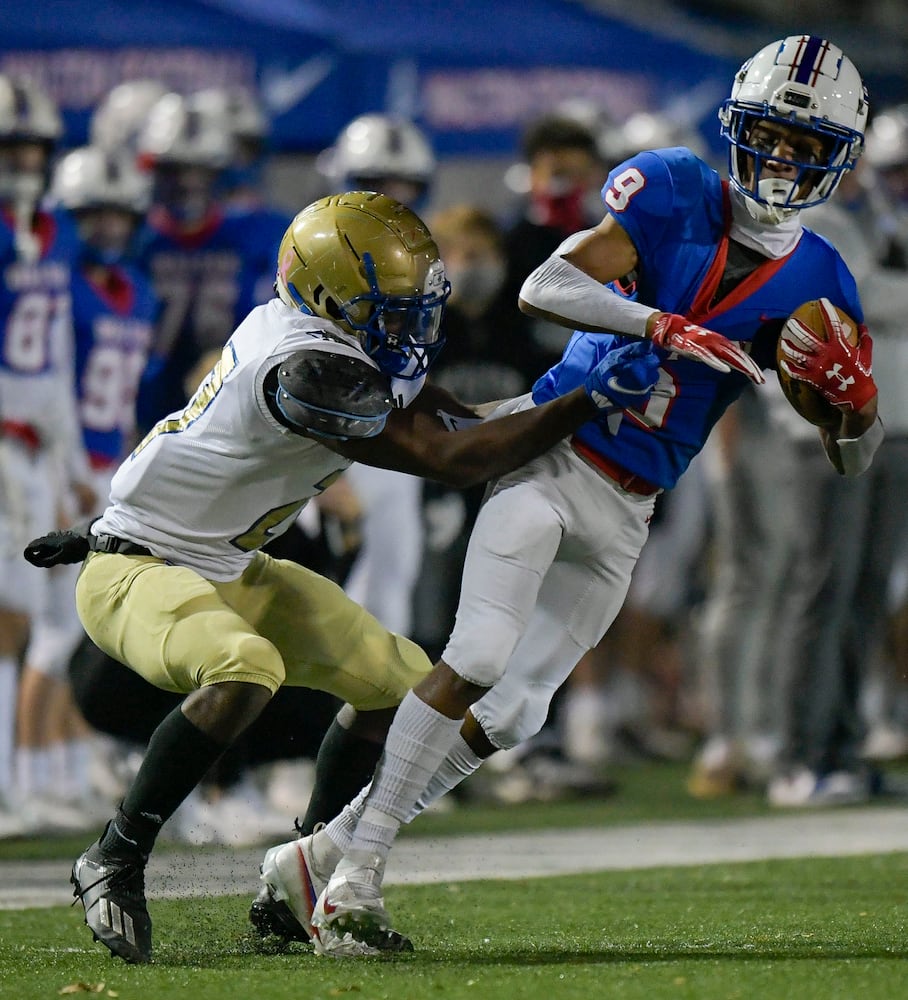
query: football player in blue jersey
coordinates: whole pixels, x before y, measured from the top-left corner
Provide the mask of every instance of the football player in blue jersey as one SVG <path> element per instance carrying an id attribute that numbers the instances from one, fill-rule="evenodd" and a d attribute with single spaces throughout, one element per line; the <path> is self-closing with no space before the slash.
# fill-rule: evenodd
<path id="1" fill-rule="evenodd" d="M 730 182 L 684 147 L 643 152 L 612 169 L 603 189 L 606 216 L 595 228 L 573 235 L 525 280 L 521 293 L 522 308 L 577 330 L 557 363 L 514 408 L 542 403 L 582 384 L 595 364 L 635 342 L 656 374 L 655 388 L 614 374 L 604 377 L 603 390 L 620 394 L 625 406 L 607 419 L 590 420 L 570 439 L 493 484 L 470 539 L 455 627 L 438 664 L 401 702 L 372 784 L 322 831 L 267 852 L 262 879 L 310 932 L 319 954 L 373 955 L 391 927 L 381 891 L 385 862 L 401 824 L 474 770 L 496 749 L 512 747 L 538 731 L 552 696 L 584 653 L 605 633 L 623 602 L 659 491 L 672 488 L 723 412 L 751 380 L 762 382 L 762 369 L 773 367 L 780 334 L 791 373 L 822 393 L 840 412 L 838 424 L 820 430 L 824 448 L 840 474 L 855 475 L 867 468 L 882 436 L 870 366 L 871 339 L 863 328 L 856 348 L 839 339 L 797 338 L 785 321 L 805 300 L 826 298 L 861 322 L 862 314 L 853 278 L 833 246 L 801 226 L 798 210 L 827 200 L 861 153 L 868 101 L 859 72 L 838 47 L 820 37 L 794 36 L 768 45 L 742 66 L 720 111 L 721 132 L 729 145 Z M 615 292 L 613 283 L 632 273 L 637 281 L 633 298 Z"/>
<path id="2" fill-rule="evenodd" d="M 77 254 L 78 236 L 67 212 L 46 210 L 40 205 L 47 183 L 51 156 L 63 132 L 61 116 L 52 98 L 33 82 L 0 73 L 0 499 L 0 833 L 22 831 L 23 812 L 21 796 L 50 781 L 45 767 L 39 775 L 30 765 L 34 760 L 17 756 L 15 790 L 20 800 L 12 811 L 8 808 L 13 789 L 12 759 L 18 664 L 29 636 L 31 619 L 45 603 L 47 579 L 24 564 L 17 550 L 38 525 L 55 522 L 57 496 L 53 484 L 61 479 L 70 487 L 83 514 L 95 503 L 86 456 L 78 432 L 72 360 L 71 265 Z"/>
<path id="3" fill-rule="evenodd" d="M 71 283 L 76 398 L 82 435 L 91 468 L 91 484 L 97 499 L 107 496 L 114 471 L 133 443 L 136 392 L 147 359 L 158 303 L 146 278 L 131 265 L 127 257 L 150 200 L 150 179 L 129 159 L 89 146 L 71 151 L 55 165 L 50 193 L 51 203 L 73 214 L 81 238 Z M 72 708 L 71 693 L 66 674 L 68 662 L 83 636 L 73 595 L 78 568 L 60 566 L 47 579 L 48 600 L 35 616 L 20 682 L 17 755 L 21 759 L 52 754 L 69 763 L 61 775 L 60 788 L 48 788 L 48 794 L 33 795 L 28 805 L 37 828 L 50 822 L 65 829 L 87 829 L 91 823 L 88 739 L 85 723 Z M 64 495 L 58 502 L 63 510 L 72 510 L 73 503 Z M 100 507 L 79 514 L 101 514 Z"/>
<path id="4" fill-rule="evenodd" d="M 151 360 L 139 390 L 138 421 L 145 430 L 159 418 L 182 407 L 195 388 L 196 372 L 207 372 L 236 325 L 256 306 L 271 296 L 274 258 L 289 219 L 272 209 L 232 207 L 222 201 L 219 185 L 235 161 L 237 137 L 228 104 L 212 100 L 210 92 L 201 91 L 188 97 L 166 92 L 151 108 L 136 141 L 139 161 L 151 169 L 154 179 L 153 202 L 146 227 L 139 239 L 138 261 L 150 276 L 163 307 L 156 327 Z"/>

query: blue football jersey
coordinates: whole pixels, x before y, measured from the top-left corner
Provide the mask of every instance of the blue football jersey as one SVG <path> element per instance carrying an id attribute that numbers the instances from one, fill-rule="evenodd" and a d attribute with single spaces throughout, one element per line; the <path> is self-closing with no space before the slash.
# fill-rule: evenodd
<path id="1" fill-rule="evenodd" d="M 148 358 L 158 303 L 148 280 L 132 267 L 121 265 L 107 270 L 104 285 L 90 279 L 84 268 L 75 269 L 72 286 L 77 398 L 86 450 L 94 468 L 105 468 L 118 464 L 132 446 L 138 385 Z"/>
<path id="2" fill-rule="evenodd" d="M 613 169 L 603 189 L 604 204 L 633 241 L 639 255 L 634 298 L 661 311 L 679 314 L 732 340 L 748 344 L 753 356 L 764 368 L 774 366 L 775 346 L 783 321 L 805 301 L 826 297 L 861 323 L 863 314 L 854 280 L 837 251 L 823 238 L 805 228 L 793 250 L 781 259 L 764 261 L 722 298 L 718 292 L 728 255 L 731 208 L 727 186 L 718 173 L 688 150 L 680 147 L 642 153 Z M 714 424 L 747 384 L 746 376 L 736 372 L 722 373 L 702 363 L 654 348 L 660 356 L 659 380 L 650 398 L 639 410 L 626 410 L 615 433 L 598 421 L 587 422 L 576 435 L 590 450 L 659 487 L 671 488 L 705 442 Z M 534 384 L 534 399 L 541 403 L 582 385 L 588 372 L 606 355 L 629 341 L 627 336 L 576 331 L 565 348 L 562 359 Z"/>
<path id="3" fill-rule="evenodd" d="M 78 248 L 78 236 L 71 218 L 64 211 L 42 212 L 36 214 L 32 231 L 36 244 L 36 255 L 22 255 L 17 250 L 14 222 L 7 213 L 0 213 L 0 417 L 5 421 L 34 428 L 42 436 L 54 436 L 55 400 L 65 388 L 72 392 L 71 264 L 75 260 Z"/>
<path id="4" fill-rule="evenodd" d="M 183 383 L 186 375 L 204 353 L 221 347 L 252 308 L 272 297 L 278 247 L 290 220 L 281 214 L 267 209 L 240 209 L 213 213 L 205 223 L 190 234 L 173 226 L 166 215 L 153 210 L 140 240 L 139 264 L 149 276 L 162 306 L 153 346 L 154 363 L 149 368 L 141 389 L 140 422 L 147 426 L 168 413 L 182 408 L 188 398 Z"/>

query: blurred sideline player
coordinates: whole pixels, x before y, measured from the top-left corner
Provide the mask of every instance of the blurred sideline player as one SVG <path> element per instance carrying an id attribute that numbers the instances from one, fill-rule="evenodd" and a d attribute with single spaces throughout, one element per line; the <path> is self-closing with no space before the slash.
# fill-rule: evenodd
<path id="1" fill-rule="evenodd" d="M 267 300 L 272 282 L 273 258 L 288 220 L 282 214 L 263 208 L 249 209 L 231 208 L 221 202 L 219 185 L 234 160 L 236 140 L 227 108 L 215 106 L 203 93 L 188 96 L 167 92 L 151 108 L 136 140 L 140 163 L 152 171 L 154 182 L 153 203 L 138 245 L 138 262 L 148 273 L 163 307 L 155 331 L 151 363 L 141 386 L 138 407 L 139 425 L 143 430 L 168 413 L 180 409 L 196 386 L 192 384 L 197 364 L 212 352 L 218 353 L 237 323 L 257 304 Z"/>
<path id="2" fill-rule="evenodd" d="M 412 634 L 414 590 L 423 555 L 424 539 L 421 514 L 422 484 L 419 478 L 384 469 L 356 464 L 344 475 L 362 505 L 362 545 L 344 586 L 347 593 L 393 631 L 408 636 Z M 319 155 L 315 164 L 334 190 L 373 190 L 393 198 L 422 214 L 430 196 L 437 162 L 426 135 L 412 121 L 395 115 L 367 114 L 355 118 L 343 128 L 333 145 Z M 394 510 L 399 523 L 408 525 L 406 530 L 395 530 L 388 522 L 388 511 Z"/>
<path id="3" fill-rule="evenodd" d="M 372 773 L 393 708 L 431 665 L 416 644 L 387 630 L 332 582 L 294 563 L 265 556 L 260 547 L 294 522 L 301 507 L 355 460 L 370 461 L 468 486 L 540 454 L 604 409 L 615 410 L 605 382 L 624 376 L 624 366 L 610 358 L 572 391 L 544 406 L 486 421 L 437 387 L 425 387 L 425 375 L 441 344 L 441 318 L 450 289 L 436 245 L 420 219 L 399 203 L 371 192 L 356 192 L 317 200 L 294 219 L 279 248 L 275 299 L 251 312 L 226 343 L 220 360 L 184 409 L 160 421 L 122 464 L 112 480 L 110 505 L 89 530 L 36 538 L 25 551 L 28 560 L 45 567 L 84 560 L 75 593 L 85 631 L 100 648 L 161 688 L 188 695 L 156 728 L 136 777 L 102 836 L 76 860 L 71 877 L 92 933 L 112 952 L 133 963 L 151 960 L 151 924 L 144 896 L 144 866 L 164 823 L 230 744 L 255 720 L 283 684 L 331 691 L 347 703 L 319 753 L 319 779 L 302 826 L 336 814 L 346 796 Z M 452 433 L 458 419 L 472 424 Z"/>
<path id="4" fill-rule="evenodd" d="M 75 343 L 75 381 L 82 436 L 91 466 L 91 484 L 98 503 L 92 510 L 73 511 L 73 501 L 64 494 L 59 502 L 71 515 L 100 514 L 115 469 L 134 442 L 136 392 L 148 355 L 158 304 L 146 279 L 130 262 L 134 238 L 150 203 L 150 179 L 139 171 L 131 159 L 88 146 L 70 152 L 56 164 L 50 191 L 51 203 L 72 213 L 79 231 L 79 245 L 72 276 L 72 306 Z M 61 566 L 48 573 L 48 603 L 35 618 L 21 678 L 18 711 L 18 757 L 22 766 L 20 787 L 33 825 L 61 824 L 66 817 L 80 829 L 87 829 L 97 818 L 79 811 L 90 807 L 91 734 L 74 707 L 65 669 L 83 634 L 72 597 L 78 568 Z M 48 754 L 53 773 L 42 776 L 38 761 Z"/>
<path id="5" fill-rule="evenodd" d="M 882 437 L 870 367 L 871 339 L 864 328 L 856 349 L 834 337 L 826 344 L 791 327 L 786 319 L 807 298 L 827 297 L 861 321 L 862 311 L 854 280 L 832 246 L 800 225 L 798 211 L 827 199 L 861 152 L 867 114 L 866 91 L 855 67 L 836 46 L 818 37 L 793 36 L 766 46 L 740 69 L 719 115 L 729 146 L 730 183 L 684 147 L 646 152 L 613 169 L 602 192 L 607 214 L 596 228 L 573 235 L 525 281 L 520 295 L 524 308 L 576 329 L 561 362 L 535 383 L 531 402 L 539 404 L 583 382 L 592 366 L 632 347 L 638 370 L 609 380 L 610 391 L 645 401 L 637 408 L 630 403 L 610 421 L 594 421 L 523 469 L 501 477 L 480 512 L 469 546 L 457 622 L 441 660 L 400 703 L 375 776 L 355 801 L 320 833 L 271 849 L 263 864 L 263 878 L 313 936 L 318 952 L 335 956 L 375 954 L 392 927 L 381 892 L 385 863 L 401 824 L 472 772 L 496 749 L 515 745 L 539 730 L 552 697 L 584 652 L 599 642 L 624 600 L 659 490 L 673 487 L 724 409 L 773 362 L 780 339 L 790 372 L 821 392 L 841 413 L 839 425 L 819 431 L 823 447 L 839 474 L 858 475 L 868 468 Z M 633 271 L 637 276 L 635 300 L 608 287 Z M 830 384 L 824 373 L 834 364 L 843 378 Z"/>
<path id="6" fill-rule="evenodd" d="M 262 174 L 268 149 L 269 122 L 261 103 L 249 89 L 241 86 L 208 87 L 194 95 L 194 102 L 207 113 L 225 117 L 234 138 L 234 150 L 231 162 L 220 178 L 219 193 L 225 204 L 233 208 L 246 209 L 261 209 L 266 205 L 262 189 Z"/>
<path id="7" fill-rule="evenodd" d="M 0 543 L 3 555 L 0 576 L 0 834 L 22 833 L 27 819 L 22 808 L 13 808 L 14 787 L 20 780 L 29 788 L 32 775 L 12 772 L 18 671 L 32 622 L 46 610 L 48 575 L 36 573 L 15 551 L 39 524 L 57 524 L 59 495 L 73 493 L 77 515 L 88 513 L 96 503 L 76 415 L 70 283 L 78 240 L 74 225 L 65 212 L 42 210 L 40 203 L 46 189 L 51 154 L 62 133 L 62 121 L 54 102 L 35 84 L 0 74 L 0 477 L 4 502 L 0 508 Z M 36 761 L 18 759 L 16 769 Z"/>
<path id="8" fill-rule="evenodd" d="M 580 119 L 572 112 L 555 110 L 530 121 L 521 138 L 521 160 L 505 173 L 505 183 L 519 196 L 505 223 L 505 248 L 507 260 L 506 294 L 516 301 L 524 277 L 551 254 L 568 235 L 597 221 L 602 211 L 598 193 L 606 174 L 599 150 L 596 131 L 586 118 Z M 558 360 L 568 338 L 565 329 L 544 317 L 528 315 L 525 319 L 534 350 L 548 366 Z"/>
<path id="9" fill-rule="evenodd" d="M 855 275 L 874 334 L 874 362 L 882 412 L 886 418 L 886 436 L 866 477 L 844 482 L 804 454 L 804 445 L 798 442 L 795 481 L 798 490 L 795 559 L 791 574 L 789 598 L 796 609 L 789 676 L 784 679 L 787 700 L 779 765 L 767 788 L 769 804 L 778 807 L 819 806 L 858 803 L 905 790 L 874 761 L 864 759 L 868 725 L 866 695 L 883 653 L 892 571 L 908 537 L 900 503 L 908 490 L 908 416 L 903 389 L 908 372 L 908 339 L 903 322 L 908 306 L 908 277 L 903 266 L 886 266 L 893 256 L 881 200 L 869 193 L 880 184 L 873 168 L 876 122 L 868 129 L 866 169 L 844 181 L 834 201 L 809 212 L 810 226 L 837 245 Z M 882 691 L 884 701 L 896 699 L 891 678 Z M 848 532 L 835 532 L 837 524 L 848 524 Z"/>

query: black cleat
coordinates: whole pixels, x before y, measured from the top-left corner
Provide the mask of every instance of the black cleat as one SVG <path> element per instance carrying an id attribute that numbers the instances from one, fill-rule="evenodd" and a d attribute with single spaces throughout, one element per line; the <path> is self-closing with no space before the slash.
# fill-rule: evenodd
<path id="1" fill-rule="evenodd" d="M 266 884 L 262 888 L 252 904 L 249 913 L 250 922 L 262 938 L 273 936 L 279 937 L 286 943 L 297 941 L 308 943 L 311 937 L 294 915 L 285 901 L 276 899 L 270 886 Z"/>
<path id="2" fill-rule="evenodd" d="M 140 858 L 124 858 L 103 853 L 97 840 L 75 861 L 70 880 L 74 887 L 74 896 L 83 904 L 86 925 L 91 929 L 94 939 L 100 942 L 114 954 L 129 963 L 140 964 L 151 962 L 151 920 L 147 910 L 144 888 L 144 861 Z"/>

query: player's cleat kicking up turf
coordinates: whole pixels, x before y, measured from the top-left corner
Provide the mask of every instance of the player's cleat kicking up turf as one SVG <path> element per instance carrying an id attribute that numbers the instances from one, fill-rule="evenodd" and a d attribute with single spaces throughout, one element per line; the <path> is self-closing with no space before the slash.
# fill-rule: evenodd
<path id="1" fill-rule="evenodd" d="M 103 853 L 99 841 L 95 841 L 75 862 L 71 876 L 75 897 L 83 904 L 86 923 L 93 935 L 115 955 L 130 963 L 138 964 L 151 962 L 151 920 L 147 910 L 144 888 L 145 860 L 140 856 L 126 858 Z"/>
<path id="2" fill-rule="evenodd" d="M 316 901 L 328 882 L 330 871 L 319 871 L 311 845 L 315 837 L 311 835 L 271 848 L 266 854 L 261 866 L 261 879 L 264 885 L 252 905 L 249 916 L 251 922 L 263 937 L 274 934 L 288 941 L 307 941 L 317 936 L 317 931 L 312 927 L 311 918 Z"/>
<path id="3" fill-rule="evenodd" d="M 310 919 L 319 936 L 313 942 L 317 954 L 333 957 L 357 957 L 386 955 L 391 953 L 412 952 L 413 946 L 409 939 L 392 928 L 381 892 L 381 882 L 384 865 L 379 856 L 369 857 L 364 865 L 346 859 L 342 860 L 319 897 Z"/>

